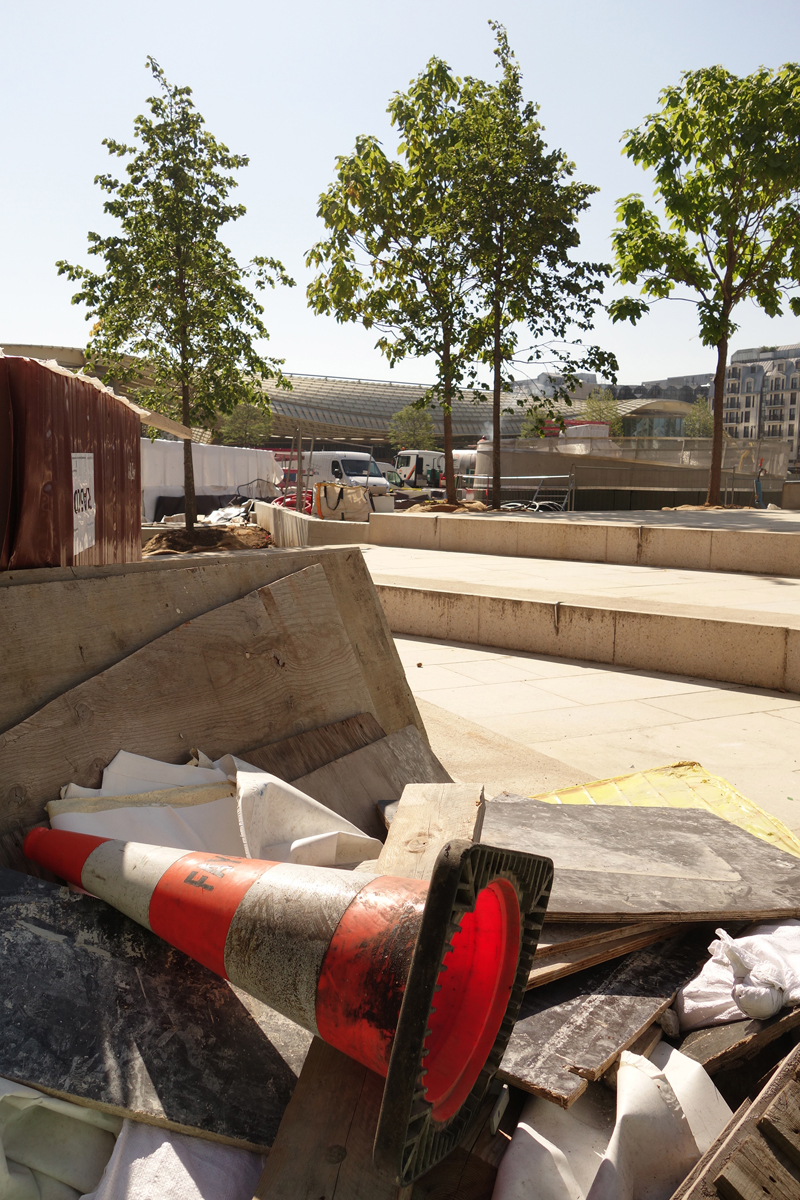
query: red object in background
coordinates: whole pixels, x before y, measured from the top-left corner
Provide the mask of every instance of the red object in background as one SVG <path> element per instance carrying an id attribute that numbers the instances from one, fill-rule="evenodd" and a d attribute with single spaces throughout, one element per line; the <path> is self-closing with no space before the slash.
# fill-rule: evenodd
<path id="1" fill-rule="evenodd" d="M 119 400 L 84 380 L 28 358 L 4 357 L 0 359 L 0 569 L 103 564 L 141 560 L 140 418 Z"/>
<path id="2" fill-rule="evenodd" d="M 296 493 L 292 492 L 283 497 L 277 497 L 272 503 L 280 507 L 295 509 L 296 505 Z M 311 515 L 312 511 L 313 491 L 307 490 L 304 495 L 304 501 L 303 510 L 306 514 Z"/>

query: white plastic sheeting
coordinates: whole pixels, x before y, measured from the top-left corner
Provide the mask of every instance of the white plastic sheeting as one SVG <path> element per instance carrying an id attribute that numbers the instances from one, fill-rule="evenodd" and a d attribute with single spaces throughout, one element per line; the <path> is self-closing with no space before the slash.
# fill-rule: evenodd
<path id="1" fill-rule="evenodd" d="M 723 929 L 717 929 L 717 939 L 708 946 L 711 957 L 699 974 L 679 991 L 675 1004 L 683 1031 L 750 1018 L 765 1020 L 776 1014 L 783 1007 L 800 1005 L 800 920 L 756 925 L 747 936 L 733 940 Z"/>
<path id="2" fill-rule="evenodd" d="M 115 1146 L 115 1139 L 122 1126 L 121 1118 L 45 1095 L 37 1090 L 0 1077 L 0 1200 L 75 1200 L 97 1186 Z"/>
<path id="3" fill-rule="evenodd" d="M 654 1049 L 651 1060 L 623 1051 L 617 1079 L 616 1107 L 611 1093 L 600 1083 L 593 1084 L 567 1111 L 539 1097 L 529 1101 L 500 1166 L 492 1200 L 667 1200 L 731 1118 L 732 1113 L 701 1065 L 662 1042 Z"/>
<path id="4" fill-rule="evenodd" d="M 212 764 L 204 754 L 188 765 L 175 765 L 121 751 L 104 770 L 101 789 L 90 789 L 71 784 L 62 789 L 65 799 L 76 799 L 76 811 L 61 811 L 50 819 L 53 828 L 98 836 L 172 847 L 309 865 L 343 867 L 378 857 L 382 844 L 310 796 L 276 777 L 229 755 Z M 169 788 L 235 782 L 236 794 L 195 804 L 126 805 L 123 799 Z M 82 812 L 82 799 L 108 800 L 108 805 Z"/>
<path id="5" fill-rule="evenodd" d="M 264 480 L 273 487 L 272 494 L 277 494 L 277 485 L 282 482 L 283 473 L 270 450 L 192 443 L 192 449 L 196 494 L 201 495 L 234 494 L 240 486 L 257 479 Z M 183 442 L 160 439 L 152 441 L 144 437 L 141 441 L 141 481 L 143 501 L 143 519 L 148 522 L 153 521 L 158 495 L 181 496 L 184 490 Z"/>

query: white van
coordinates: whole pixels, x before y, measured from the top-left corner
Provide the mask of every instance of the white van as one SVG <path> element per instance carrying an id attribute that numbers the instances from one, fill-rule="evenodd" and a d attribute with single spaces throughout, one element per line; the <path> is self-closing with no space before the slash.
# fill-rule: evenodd
<path id="1" fill-rule="evenodd" d="M 313 487 L 315 482 L 329 482 L 367 486 L 372 494 L 381 495 L 388 493 L 389 484 L 381 473 L 376 462 L 369 453 L 356 451 L 344 450 L 340 451 L 314 451 L 310 456 L 304 455 L 303 462 L 303 472 L 305 477 L 310 470 L 309 487 Z"/>
<path id="2" fill-rule="evenodd" d="M 438 451 L 418 450 L 403 450 L 396 456 L 395 465 L 404 485 L 412 487 L 439 486 L 439 478 L 429 476 L 429 472 L 444 476 L 444 454 Z"/>

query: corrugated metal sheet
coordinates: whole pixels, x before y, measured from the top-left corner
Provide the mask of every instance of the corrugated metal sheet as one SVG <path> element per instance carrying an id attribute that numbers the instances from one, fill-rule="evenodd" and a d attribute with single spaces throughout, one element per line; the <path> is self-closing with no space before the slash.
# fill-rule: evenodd
<path id="1" fill-rule="evenodd" d="M 6 557 L 9 569 L 48 566 L 88 565 L 135 561 L 141 559 L 140 420 L 130 408 L 83 379 L 27 358 L 0 358 L 6 376 L 13 426 L 13 474 L 10 520 L 10 552 Z"/>

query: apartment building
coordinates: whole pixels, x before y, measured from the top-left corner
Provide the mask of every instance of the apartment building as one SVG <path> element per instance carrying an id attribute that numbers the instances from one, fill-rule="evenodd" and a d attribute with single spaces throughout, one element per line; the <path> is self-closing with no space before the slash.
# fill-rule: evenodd
<path id="1" fill-rule="evenodd" d="M 734 351 L 726 372 L 724 403 L 724 428 L 731 437 L 750 440 L 776 437 L 790 444 L 790 461 L 798 460 L 798 434 L 800 430 L 797 415 L 800 392 L 800 343 L 781 347 L 764 347 Z"/>

